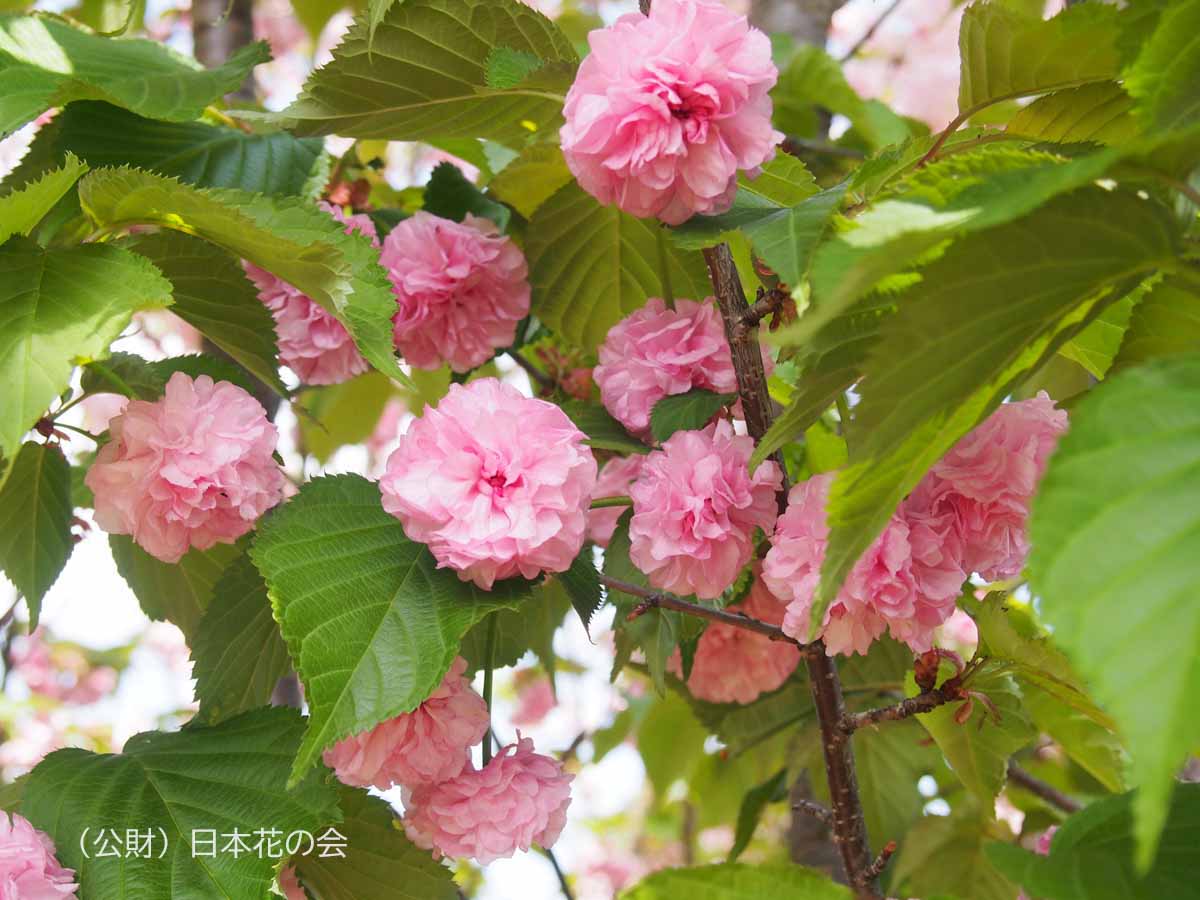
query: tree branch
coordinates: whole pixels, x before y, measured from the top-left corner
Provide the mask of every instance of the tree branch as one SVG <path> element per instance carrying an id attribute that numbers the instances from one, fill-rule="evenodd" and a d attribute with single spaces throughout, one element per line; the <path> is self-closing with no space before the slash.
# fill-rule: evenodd
<path id="1" fill-rule="evenodd" d="M 607 587 L 639 598 L 641 602 L 628 614 L 627 620 L 634 620 L 652 609 L 667 609 L 755 632 L 775 640 L 793 644 L 807 654 L 811 645 L 805 645 L 785 633 L 779 627 L 737 612 L 713 608 L 690 602 L 666 593 L 653 591 L 630 582 L 601 575 L 600 582 Z"/>
<path id="2" fill-rule="evenodd" d="M 898 721 L 916 715 L 928 712 L 946 703 L 962 698 L 957 679 L 951 679 L 940 687 L 929 690 L 898 702 L 890 706 L 873 709 L 857 713 L 846 712 L 843 716 L 841 726 L 843 731 L 848 735 L 864 727 L 886 721 Z"/>
<path id="3" fill-rule="evenodd" d="M 1073 814 L 1080 811 L 1082 807 L 1080 803 L 1047 783 L 1029 773 L 1014 762 L 1010 760 L 1007 770 L 1008 778 L 1017 785 L 1044 800 L 1051 805 L 1068 814 Z"/>
<path id="4" fill-rule="evenodd" d="M 793 811 L 801 812 L 813 818 L 827 826 L 831 826 L 833 819 L 833 813 L 827 808 L 813 801 L 805 799 L 800 799 L 795 802 L 792 807 Z"/>
<path id="5" fill-rule="evenodd" d="M 806 661 L 814 704 L 820 728 L 832 809 L 831 833 L 841 856 L 847 880 L 859 898 L 876 898 L 880 896 L 875 885 L 877 874 L 872 871 L 874 860 L 870 850 L 856 776 L 850 736 L 842 727 L 846 713 L 836 662 L 826 654 L 822 641 L 806 645 Z M 728 244 L 723 244 L 703 251 L 718 305 L 724 320 L 748 432 L 757 442 L 766 433 L 773 417 L 756 329 L 744 327 L 744 321 L 749 308 Z M 781 512 L 786 504 L 786 487 L 779 495 Z"/>
<path id="6" fill-rule="evenodd" d="M 903 0 L 892 0 L 891 4 L 882 12 L 864 33 L 838 61 L 844 63 L 851 59 L 872 39 L 879 28 L 891 14 L 895 12 Z"/>

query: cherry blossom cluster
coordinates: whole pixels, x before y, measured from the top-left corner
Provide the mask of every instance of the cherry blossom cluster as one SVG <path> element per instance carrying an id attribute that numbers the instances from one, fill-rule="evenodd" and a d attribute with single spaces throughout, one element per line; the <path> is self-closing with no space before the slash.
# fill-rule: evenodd
<path id="1" fill-rule="evenodd" d="M 364 214 L 345 216 L 340 208 L 321 202 L 320 207 L 346 226 L 346 233 L 364 235 L 380 252 L 380 260 L 393 286 L 397 308 L 392 320 L 395 345 L 409 365 L 419 369 L 436 369 L 447 363 L 457 372 L 466 372 L 489 360 L 497 349 L 513 344 L 517 323 L 529 313 L 530 299 L 527 264 L 521 250 L 490 221 L 468 214 L 461 223 L 422 211 L 402 221 L 380 242 L 374 222 Z M 342 383 L 369 368 L 344 325 L 320 305 L 284 280 L 248 262 L 243 267 L 275 320 L 280 358 L 305 384 L 324 385 Z"/>
<path id="2" fill-rule="evenodd" d="M 16 813 L 10 814 L 0 811 L 0 897 L 18 900 L 25 898 L 40 900 L 76 900 L 78 887 L 73 870 L 62 867 L 55 855 L 55 845 L 48 835 L 34 827 L 27 819 Z"/>

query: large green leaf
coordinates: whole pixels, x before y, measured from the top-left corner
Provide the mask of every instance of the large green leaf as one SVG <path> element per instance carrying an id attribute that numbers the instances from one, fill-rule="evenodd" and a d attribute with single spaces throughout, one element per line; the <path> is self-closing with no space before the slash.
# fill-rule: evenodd
<path id="1" fill-rule="evenodd" d="M 382 373 L 407 383 L 407 379 L 395 360 L 391 320 L 396 308 L 391 285 L 367 236 L 345 233 L 343 225 L 314 205 L 301 199 L 266 197 L 229 189 L 201 190 L 162 176 L 131 169 L 93 170 L 80 184 L 80 200 L 85 211 L 101 226 L 117 228 L 146 223 L 199 236 L 273 273 L 303 291 L 346 325 L 363 355 Z"/>
<path id="2" fill-rule="evenodd" d="M 868 832 L 875 846 L 882 846 L 891 840 L 902 842 L 927 802 L 918 789 L 918 781 L 925 775 L 943 772 L 944 768 L 938 748 L 929 744 L 927 735 L 916 722 L 900 722 L 857 733 L 854 739 L 856 773 Z"/>
<path id="3" fill-rule="evenodd" d="M 749 865 L 737 863 L 685 868 L 665 869 L 650 876 L 621 896 L 622 900 L 679 900 L 682 896 L 700 900 L 848 900 L 852 895 L 848 889 L 831 881 L 826 875 L 797 865 Z"/>
<path id="4" fill-rule="evenodd" d="M 221 852 L 225 837 L 237 830 L 252 849 L 259 839 L 255 832 L 276 830 L 277 841 L 296 830 L 318 835 L 340 819 L 336 792 L 327 773 L 314 773 L 292 791 L 286 788 L 288 765 L 304 726 L 297 711 L 277 708 L 249 713 L 215 727 L 190 727 L 179 733 L 142 733 L 127 741 L 121 755 L 97 754 L 78 749 L 60 750 L 45 758 L 28 778 L 20 812 L 52 837 L 61 863 L 75 870 L 82 896 L 98 898 L 151 898 L 155 900 L 243 898 L 265 898 L 283 853 L 264 848 L 263 852 Z M 93 841 L 111 830 L 124 842 L 127 832 L 153 833 L 153 858 L 124 853 L 101 858 Z M 205 842 L 214 831 L 219 843 L 210 857 Z"/>
<path id="5" fill-rule="evenodd" d="M 611 206 L 603 206 L 573 182 L 560 189 L 538 209 L 529 225 L 526 244 L 532 290 L 532 312 L 566 341 L 590 350 L 602 343 L 613 324 L 642 306 L 650 296 L 702 299 L 712 294 L 701 254 L 672 248 L 657 224 L 632 217 Z"/>
<path id="6" fill-rule="evenodd" d="M 150 259 L 172 284 L 174 301 L 172 312 L 194 327 L 250 372 L 281 395 L 287 392 L 279 376 L 274 323 L 270 313 L 260 301 L 238 262 L 221 248 L 180 232 L 165 231 L 135 239 L 129 247 Z"/>
<path id="7" fill-rule="evenodd" d="M 1097 386 L 1073 411 L 1071 428 L 1055 452 L 1033 507 L 1031 534 L 1034 549 L 1030 562 L 1033 586 L 1043 599 L 1045 615 L 1061 643 L 1116 720 L 1133 758 L 1132 778 L 1139 787 L 1134 803 L 1139 864 L 1148 866 L 1164 822 L 1175 771 L 1200 740 L 1200 606 L 1193 600 L 1200 586 L 1194 554 L 1200 532 L 1200 356 L 1193 353 L 1128 370 Z"/>
<path id="8" fill-rule="evenodd" d="M 67 154 L 61 167 L 44 173 L 38 180 L 32 181 L 21 189 L 0 198 L 0 246 L 14 234 L 28 235 L 33 228 L 74 185 L 88 167 L 74 156 Z"/>
<path id="9" fill-rule="evenodd" d="M 651 431 L 655 441 L 664 442 L 677 431 L 703 429 L 721 409 L 736 400 L 736 394 L 720 394 L 702 389 L 694 389 L 686 393 L 664 397 L 656 403 L 651 411 Z"/>
<path id="10" fill-rule="evenodd" d="M 1087 188 L 1056 200 L 1021 221 L 965 237 L 923 271 L 921 281 L 899 298 L 899 312 L 886 320 L 863 373 L 862 398 L 848 431 L 852 463 L 834 480 L 829 507 L 830 541 L 813 616 L 817 623 L 851 568 L 904 497 L 933 463 L 998 404 L 1021 376 L 1035 368 L 1095 315 L 1158 265 L 1172 261 L 1178 243 L 1174 223 L 1162 209 L 1131 194 Z"/>
<path id="11" fill-rule="evenodd" d="M 30 616 L 30 630 L 37 627 L 42 598 L 54 583 L 69 558 L 73 545 L 70 530 L 72 515 L 70 468 L 60 448 L 37 443 L 23 444 L 13 463 L 11 476 L 0 492 L 0 568 L 26 600 Z"/>
<path id="12" fill-rule="evenodd" d="M 126 535 L 109 534 L 109 544 L 118 571 L 137 598 L 144 612 L 152 619 L 173 622 L 190 640 L 213 599 L 215 586 L 242 551 L 236 544 L 217 544 L 207 550 L 190 549 L 177 564 L 165 563 L 150 555 Z"/>
<path id="13" fill-rule="evenodd" d="M 561 119 L 561 108 L 576 54 L 568 39 L 546 17 L 518 0 L 408 0 L 394 5 L 374 24 L 360 16 L 330 61 L 311 75 L 300 98 L 274 119 L 301 134 L 337 134 L 350 137 L 416 141 L 440 138 L 488 138 L 506 143 L 521 142 L 532 133 L 550 132 Z M 495 48 L 523 52 L 550 64 L 518 86 L 506 89 L 490 88 L 487 82 L 488 59 Z"/>
<path id="14" fill-rule="evenodd" d="M 514 208 L 526 218 L 531 218 L 538 208 L 557 191 L 572 180 L 573 176 L 567 167 L 560 148 L 555 144 L 531 144 L 488 183 L 489 192 Z"/>
<path id="15" fill-rule="evenodd" d="M 321 139 L 298 139 L 286 133 L 250 134 L 236 128 L 212 125 L 197 121 L 167 122 L 146 118 L 103 102 L 85 101 L 70 104 L 39 132 L 28 154 L 4 184 L 16 186 L 38 175 L 45 167 L 56 163 L 71 152 L 94 168 L 128 166 L 153 171 L 201 187 L 235 188 L 255 193 L 301 195 L 317 168 L 323 152 Z"/>
<path id="16" fill-rule="evenodd" d="M 1082 331 L 1060 348 L 1059 354 L 1076 362 L 1097 378 L 1103 378 L 1112 364 L 1121 344 L 1136 302 L 1146 290 L 1140 287 L 1106 309 Z"/>
<path id="17" fill-rule="evenodd" d="M 648 446 L 628 433 L 601 405 L 575 399 L 568 399 L 562 403 L 562 408 L 572 421 L 587 437 L 586 443 L 592 448 L 617 452 L 624 454 L 635 453 L 645 454 L 651 450 Z"/>
<path id="18" fill-rule="evenodd" d="M 731 863 L 736 861 L 750 843 L 765 810 L 769 804 L 783 801 L 788 795 L 788 769 L 781 769 L 768 779 L 750 790 L 744 795 L 738 815 L 734 843 L 729 853 L 727 861 Z"/>
<path id="19" fill-rule="evenodd" d="M 1135 307 L 1112 369 L 1118 371 L 1153 359 L 1200 351 L 1200 293 L 1191 284 L 1176 277 L 1169 277 L 1154 285 Z"/>
<path id="20" fill-rule="evenodd" d="M 387 802 L 362 791 L 341 786 L 338 791 L 343 818 L 336 828 L 346 837 L 345 857 L 321 858 L 317 853 L 297 860 L 296 871 L 303 885 L 322 900 L 456 900 L 461 896 L 453 880 L 453 872 L 431 858 L 429 851 L 416 847 L 405 836 L 392 809 Z"/>
<path id="21" fill-rule="evenodd" d="M 749 704 L 715 704 L 692 700 L 691 705 L 698 718 L 722 740 L 731 756 L 740 755 L 788 729 L 812 720 L 815 715 L 808 683 L 796 680 L 790 680 L 777 690 L 761 696 Z"/>
<path id="22" fill-rule="evenodd" d="M 191 642 L 196 697 L 200 704 L 199 720 L 213 724 L 252 709 L 268 705 L 277 682 L 290 668 L 288 652 L 273 616 L 265 584 L 247 555 L 234 561 L 214 586 L 212 599 L 198 625 Z"/>
<path id="23" fill-rule="evenodd" d="M 1136 114 L 1147 131 L 1162 132 L 1194 125 L 1200 118 L 1200 93 L 1195 89 L 1200 76 L 1200 50 L 1196 48 L 1195 38 L 1200 28 L 1200 2 L 1196 0 L 1175 0 L 1164 9 L 1156 28 L 1132 67 L 1126 74 L 1126 87 L 1137 101 Z"/>
<path id="24" fill-rule="evenodd" d="M 73 26 L 58 17 L 0 16 L 0 136 L 6 135 L 51 107 L 62 106 L 74 100 L 104 100 L 158 120 L 187 121 L 197 118 L 208 104 L 239 87 L 252 67 L 270 58 L 266 43 L 254 43 L 239 50 L 223 65 L 210 71 L 155 40 L 111 40 Z"/>
<path id="25" fill-rule="evenodd" d="M 0 385 L 0 454 L 13 458 L 22 438 L 67 386 L 74 362 L 103 356 L 137 310 L 170 304 L 171 286 L 147 259 L 109 245 L 93 244 L 62 249 L 44 250 L 25 238 L 12 238 L 0 248 Z"/>
<path id="26" fill-rule="evenodd" d="M 1195 839 L 1200 827 L 1200 784 L 1183 784 L 1178 787 L 1166 819 L 1160 848 L 1153 868 L 1142 874 L 1133 864 L 1136 840 L 1133 809 L 1138 801 L 1136 793 L 1097 801 L 1067 820 L 1054 835 L 1048 856 L 1036 855 L 1010 844 L 991 844 L 986 847 L 987 856 L 998 868 L 1034 895 L 1045 900 L 1159 900 L 1197 897 L 1195 873 L 1200 865 L 1200 843 Z"/>
<path id="27" fill-rule="evenodd" d="M 390 398 L 397 396 L 397 391 L 387 378 L 376 372 L 367 372 L 339 384 L 308 388 L 299 395 L 298 404 L 309 413 L 299 421 L 300 448 L 324 465 L 341 446 L 361 443 L 371 436 Z"/>
<path id="28" fill-rule="evenodd" d="M 1133 100 L 1118 83 L 1101 81 L 1055 92 L 1039 98 L 1017 112 L 1009 122 L 1006 130 L 1011 135 L 1043 141 L 1066 143 L 1094 142 L 1108 144 L 1119 144 L 1135 137 L 1139 130 L 1132 114 Z"/>
<path id="29" fill-rule="evenodd" d="M 990 104 L 1007 99 L 1073 87 L 1093 81 L 1110 80 L 1118 74 L 1121 60 L 1116 46 L 1120 34 L 1118 10 L 1104 4 L 1084 4 L 1070 8 L 1048 20 L 1027 16 L 1001 3 L 975 3 L 965 10 L 960 27 L 959 43 L 961 59 L 959 94 L 960 117 L 964 118 Z"/>
<path id="30" fill-rule="evenodd" d="M 1016 900 L 1017 888 L 991 862 L 985 852 L 988 841 L 1011 834 L 1006 824 L 992 825 L 968 807 L 946 816 L 925 816 L 904 836 L 899 855 L 891 866 L 891 892 L 900 897 L 943 898 L 968 898 L 972 900 Z"/>
<path id="31" fill-rule="evenodd" d="M 473 624 L 497 609 L 513 607 L 529 595 L 528 581 L 500 582 L 490 594 L 460 580 L 453 571 L 439 568 L 426 546 L 407 539 L 399 521 L 382 509 L 378 486 L 356 475 L 316 479 L 262 522 L 251 554 L 267 583 L 276 615 L 305 688 L 310 710 L 308 728 L 294 764 L 293 782 L 305 774 L 329 745 L 415 708 L 435 690 L 457 655 L 461 638 Z"/>
<path id="32" fill-rule="evenodd" d="M 666 693 L 652 706 L 637 733 L 637 746 L 656 797 L 660 799 L 665 798 L 671 786 L 681 779 L 687 780 L 705 755 L 704 746 L 708 732 L 697 719 L 683 698 L 673 693 Z"/>
<path id="33" fill-rule="evenodd" d="M 970 718 L 960 724 L 955 718 L 960 712 L 960 704 L 946 704 L 917 717 L 944 754 L 948 763 L 966 788 L 974 795 L 981 808 L 989 809 L 1006 780 L 1008 761 L 1015 752 L 1033 740 L 1037 734 L 1023 705 L 1021 694 L 1012 678 L 1006 675 L 986 674 L 971 679 L 970 688 L 987 696 L 995 710 L 980 701 L 973 701 Z M 916 694 L 917 687 L 910 682 L 909 693 Z"/>

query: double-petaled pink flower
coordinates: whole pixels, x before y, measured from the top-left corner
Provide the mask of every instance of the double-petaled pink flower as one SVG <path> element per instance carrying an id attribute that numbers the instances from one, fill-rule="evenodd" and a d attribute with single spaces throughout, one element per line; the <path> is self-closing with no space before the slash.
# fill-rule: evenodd
<path id="1" fill-rule="evenodd" d="M 258 517 L 281 500 L 285 478 L 273 455 L 279 435 L 260 404 L 241 387 L 203 375 L 194 378 L 177 371 L 166 384 L 164 396 L 153 402 L 132 400 L 110 423 L 111 440 L 101 448 L 84 481 L 95 496 L 95 520 L 108 533 L 129 534 L 146 551 L 164 562 L 175 563 L 191 548 L 206 549 L 217 543 L 232 543 L 253 528 Z"/>
<path id="2" fill-rule="evenodd" d="M 751 474 L 747 465 L 755 443 L 750 437 L 736 434 L 729 420 L 721 420 L 701 431 L 678 431 L 664 443 L 661 450 L 648 454 L 630 491 L 634 509 L 630 527 L 630 558 L 656 588 L 712 600 L 732 584 L 753 554 L 755 528 L 770 532 L 776 517 L 775 492 L 780 488 L 782 476 L 776 463 L 767 460 Z"/>
<path id="3" fill-rule="evenodd" d="M 530 398 L 492 377 L 452 386 L 439 405 L 416 419 L 388 460 L 380 485 L 384 508 L 401 520 L 409 538 L 427 544 L 440 566 L 454 569 L 463 578 L 488 591 L 496 580 L 518 575 L 531 579 L 544 572 L 564 572 L 582 549 L 590 500 L 597 475 L 597 465 L 583 435 L 560 408 L 546 401 Z"/>
<path id="4" fill-rule="evenodd" d="M 10 815 L 0 810 L 0 899 L 9 900 L 74 900 L 78 886 L 75 882 L 74 872 L 61 866 L 56 858 L 54 843 L 48 835 L 34 827 L 27 819 L 16 813 Z"/>
<path id="5" fill-rule="evenodd" d="M 590 53 L 582 63 L 566 101 L 560 138 L 566 162 L 582 187 L 601 201 L 640 217 L 656 216 L 668 224 L 680 224 L 695 213 L 714 214 L 728 210 L 736 193 L 738 169 L 754 174 L 772 157 L 783 135 L 771 126 L 772 104 L 769 94 L 778 77 L 768 37 L 716 0 L 656 0 L 648 17 L 634 12 L 589 35 Z"/>

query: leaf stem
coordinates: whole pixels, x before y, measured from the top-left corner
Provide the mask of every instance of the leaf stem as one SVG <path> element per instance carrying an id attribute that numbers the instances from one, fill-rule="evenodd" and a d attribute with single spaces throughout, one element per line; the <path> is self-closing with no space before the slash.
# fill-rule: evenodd
<path id="1" fill-rule="evenodd" d="M 489 619 L 486 641 L 483 698 L 488 710 L 490 722 L 492 710 L 494 655 L 497 636 L 497 613 L 492 613 Z M 485 768 L 492 759 L 493 734 L 490 727 L 482 745 L 482 764 Z"/>
<path id="2" fill-rule="evenodd" d="M 589 505 L 591 509 L 632 506 L 632 501 L 630 497 L 621 495 L 622 496 L 611 496 L 598 498 L 594 498 Z"/>
<path id="3" fill-rule="evenodd" d="M 113 371 L 99 362 L 94 361 L 89 364 L 91 369 L 119 390 L 117 391 L 132 399 L 136 397 L 135 393 L 132 387 Z"/>
<path id="4" fill-rule="evenodd" d="M 99 443 L 97 436 L 81 428 L 68 424 L 56 421 L 53 426 L 58 429 L 64 429 L 75 432 L 97 443 Z"/>
<path id="5" fill-rule="evenodd" d="M 550 848 L 540 848 L 550 863 L 558 879 L 561 891 L 566 900 L 575 900 L 566 875 L 555 855 Z"/>

